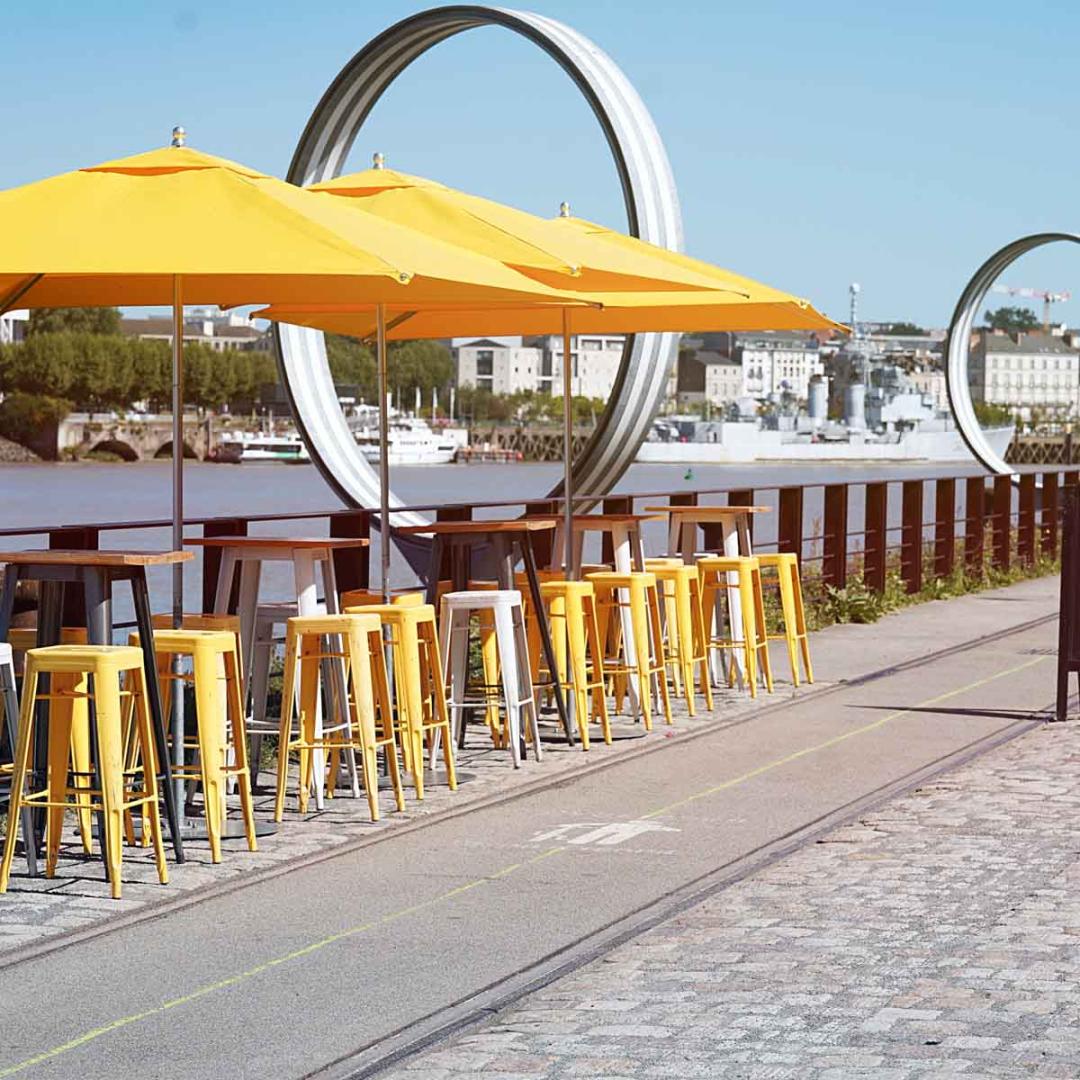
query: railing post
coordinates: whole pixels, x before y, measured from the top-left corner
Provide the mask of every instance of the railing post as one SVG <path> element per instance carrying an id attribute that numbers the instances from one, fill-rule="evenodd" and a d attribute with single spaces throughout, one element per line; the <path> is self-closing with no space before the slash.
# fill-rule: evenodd
<path id="1" fill-rule="evenodd" d="M 1034 565 L 1036 554 L 1036 477 L 1034 473 L 1021 474 L 1019 486 L 1019 507 L 1017 545 L 1018 558 L 1022 564 L 1029 567 Z"/>
<path id="2" fill-rule="evenodd" d="M 953 573 L 955 565 L 956 511 L 955 499 L 956 495 L 956 482 L 954 478 L 941 478 L 936 481 L 935 500 L 935 544 L 934 573 L 937 578 L 947 578 Z"/>
<path id="3" fill-rule="evenodd" d="M 865 485 L 863 578 L 867 587 L 876 592 L 883 593 L 886 587 L 887 555 L 887 497 L 888 485 L 884 482 L 872 482 Z"/>
<path id="4" fill-rule="evenodd" d="M 793 487 L 779 489 L 778 524 L 778 551 L 785 553 L 794 553 L 801 565 L 803 550 L 803 487 Z"/>
<path id="5" fill-rule="evenodd" d="M 822 574 L 824 582 L 837 588 L 845 588 L 847 577 L 847 542 L 848 484 L 826 485 L 824 492 L 824 526 Z"/>
<path id="6" fill-rule="evenodd" d="M 964 557 L 966 576 L 982 580 L 984 569 L 985 527 L 985 505 L 986 499 L 985 482 L 982 476 L 968 478 L 965 487 L 965 512 Z"/>
<path id="7" fill-rule="evenodd" d="M 70 527 L 49 530 L 49 548 L 61 550 L 96 550 L 99 546 L 99 531 L 88 527 Z M 63 609 L 61 615 L 62 627 L 81 627 L 86 625 L 85 599 L 82 589 L 68 588 L 64 590 Z"/>
<path id="8" fill-rule="evenodd" d="M 221 550 L 215 547 L 202 548 L 202 612 L 213 612 L 216 598 L 218 576 L 222 559 Z M 232 536 L 246 536 L 248 529 L 248 521 L 242 518 L 217 518 L 203 524 L 203 537 Z M 234 580 L 230 597 L 229 611 L 235 611 L 238 600 L 239 582 Z"/>
<path id="9" fill-rule="evenodd" d="M 993 488 L 992 533 L 992 564 L 996 570 L 1008 571 L 1010 564 L 1011 532 L 1011 507 L 1012 485 L 1010 476 L 1004 475 L 994 477 Z"/>
<path id="10" fill-rule="evenodd" d="M 356 589 L 368 589 L 370 580 L 370 549 L 366 547 L 337 550 L 333 552 L 334 572 L 339 593 Z M 370 512 L 365 509 L 357 509 L 333 514 L 330 518 L 330 536 L 334 538 L 370 539 Z"/>
<path id="11" fill-rule="evenodd" d="M 1054 560 L 1058 555 L 1060 502 L 1059 495 L 1059 472 L 1045 472 L 1042 476 L 1042 502 L 1040 518 L 1040 557 Z"/>
<path id="12" fill-rule="evenodd" d="M 902 492 L 901 576 L 909 595 L 921 591 L 922 585 L 923 485 L 923 480 L 909 480 L 903 482 Z"/>

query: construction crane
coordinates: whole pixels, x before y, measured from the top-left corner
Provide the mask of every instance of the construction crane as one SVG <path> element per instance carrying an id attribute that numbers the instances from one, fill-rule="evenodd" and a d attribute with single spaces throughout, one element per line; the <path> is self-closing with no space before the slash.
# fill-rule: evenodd
<path id="1" fill-rule="evenodd" d="M 1043 332 L 1049 332 L 1050 322 L 1051 304 L 1068 301 L 1071 297 L 1070 292 L 1054 292 L 1024 287 L 1012 287 L 1000 284 L 995 284 L 990 291 L 1028 299 L 1041 300 L 1043 304 Z"/>

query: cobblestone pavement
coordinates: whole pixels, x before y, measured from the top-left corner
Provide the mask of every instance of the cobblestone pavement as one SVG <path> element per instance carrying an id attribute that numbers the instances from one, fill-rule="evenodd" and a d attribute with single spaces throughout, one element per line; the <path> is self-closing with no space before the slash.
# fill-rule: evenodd
<path id="1" fill-rule="evenodd" d="M 381 792 L 381 822 L 369 822 L 366 799 L 353 799 L 347 789 L 325 804 L 327 809 L 298 818 L 294 796 L 288 800 L 285 819 L 274 835 L 260 838 L 258 853 L 248 853 L 244 840 L 226 840 L 222 863 L 212 865 L 206 840 L 187 841 L 183 866 L 169 861 L 170 884 L 159 886 L 148 849 L 124 847 L 123 900 L 112 901 L 99 857 L 84 858 L 69 814 L 57 875 L 51 879 L 28 877 L 21 854 L 17 856 L 7 894 L 0 895 L 0 954 L 112 918 L 210 886 L 261 871 L 383 831 L 396 829 L 410 822 L 519 788 L 527 782 L 564 778 L 604 758 L 618 757 L 641 746 L 644 739 L 658 741 L 734 719 L 792 693 L 790 686 L 777 685 L 777 695 L 752 701 L 739 691 L 716 690 L 716 708 L 711 716 L 699 707 L 697 718 L 690 718 L 681 699 L 673 699 L 674 729 L 659 723 L 648 736 L 629 718 L 615 718 L 613 746 L 607 747 L 593 734 L 593 747 L 588 754 L 565 744 L 554 725 L 542 727 L 543 761 L 529 760 L 516 772 L 512 767 L 508 751 L 495 751 L 479 727 L 470 728 L 469 745 L 458 754 L 459 791 L 449 792 L 441 767 L 433 784 L 429 772 L 423 804 L 416 801 L 406 781 L 406 812 L 396 813 L 390 792 Z M 256 820 L 272 820 L 274 774 L 264 770 L 259 777 L 261 795 L 256 798 Z M 237 818 L 237 799 L 230 798 L 233 819 Z"/>
<path id="2" fill-rule="evenodd" d="M 774 864 L 498 1014 L 493 1022 L 402 1064 L 386 1076 L 407 1080 L 578 1078 L 783 1078 L 903 1080 L 934 1077 L 1080 1077 L 1080 729 L 1071 724 L 1038 728 Z"/>

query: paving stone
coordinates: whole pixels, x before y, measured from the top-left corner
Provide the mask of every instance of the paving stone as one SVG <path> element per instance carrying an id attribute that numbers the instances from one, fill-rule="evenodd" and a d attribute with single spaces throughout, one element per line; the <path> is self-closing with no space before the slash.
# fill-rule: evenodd
<path id="1" fill-rule="evenodd" d="M 938 1077 L 1080 1077 L 1080 862 L 1072 807 L 1080 803 L 1080 728 L 1053 725 L 1014 740 L 743 880 L 496 1016 L 490 1030 L 513 1031 L 515 1059 L 538 1058 L 529 1078 L 603 1077 L 837 1080 L 928 1080 Z M 384 1075 L 409 1077 L 416 1062 L 445 1061 L 429 1054 Z M 464 1080 L 469 1068 L 452 1066 L 446 1080 Z"/>

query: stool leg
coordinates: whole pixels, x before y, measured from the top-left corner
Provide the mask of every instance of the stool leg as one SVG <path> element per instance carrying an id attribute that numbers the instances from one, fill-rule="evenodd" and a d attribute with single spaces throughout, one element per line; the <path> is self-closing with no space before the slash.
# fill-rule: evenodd
<path id="1" fill-rule="evenodd" d="M 760 569 L 752 571 L 752 577 L 754 589 L 755 615 L 755 622 L 757 631 L 756 650 L 761 658 L 760 664 L 768 694 L 772 693 L 774 689 L 771 661 L 768 645 L 768 638 L 767 625 L 764 608 L 763 590 Z"/>
<path id="2" fill-rule="evenodd" d="M 677 628 L 677 633 L 673 634 L 669 631 L 669 645 L 675 639 L 677 647 L 677 663 L 674 667 L 677 676 L 681 671 L 689 715 L 692 717 L 696 715 L 693 669 L 693 660 L 695 636 L 692 619 L 691 600 L 688 586 L 674 580 L 671 584 L 675 594 L 673 599 L 674 613 L 674 624 Z M 669 620 L 672 615 L 669 608 Z"/>
<path id="3" fill-rule="evenodd" d="M 380 722 L 380 738 L 383 743 L 387 769 L 394 794 L 396 809 L 400 812 L 405 810 L 405 803 L 398 758 L 398 750 L 389 682 L 385 659 L 384 643 L 381 629 L 370 634 L 368 641 L 371 664 L 373 693 L 376 715 Z"/>
<path id="4" fill-rule="evenodd" d="M 680 617 L 680 601 L 678 585 L 675 581 L 665 581 L 660 583 L 663 601 L 662 614 L 663 627 L 666 631 L 667 646 L 666 651 L 668 657 L 672 662 L 672 680 L 677 695 L 681 696 L 685 688 L 691 717 L 693 714 L 693 684 L 686 681 L 682 660 L 684 650 L 682 646 L 684 625 Z"/>
<path id="5" fill-rule="evenodd" d="M 451 736 L 446 688 L 443 676 L 443 669 L 434 624 L 428 623 L 422 628 L 421 637 L 427 659 L 426 666 L 431 685 L 432 723 L 434 727 L 434 737 L 437 741 L 440 731 L 443 733 L 442 749 L 447 776 L 447 782 L 449 790 L 456 790 L 457 782 L 453 743 Z"/>
<path id="6" fill-rule="evenodd" d="M 587 681 L 586 634 L 584 611 L 580 596 L 568 597 L 564 600 L 564 616 L 568 657 L 570 666 L 570 679 L 569 686 L 576 716 L 577 727 L 581 740 L 583 752 L 590 748 L 589 729 L 589 717 L 586 685 Z"/>
<path id="7" fill-rule="evenodd" d="M 800 683 L 796 641 L 797 641 L 796 619 L 793 590 L 793 585 L 788 565 L 782 560 L 777 566 L 777 578 L 779 589 L 786 647 L 788 655 L 793 685 L 798 688 Z"/>
<path id="8" fill-rule="evenodd" d="M 71 706 L 71 735 L 70 750 L 73 771 L 77 774 L 74 779 L 75 788 L 88 788 L 92 787 L 91 766 L 89 712 L 85 699 L 74 699 Z M 78 799 L 78 807 L 76 812 L 81 842 L 85 853 L 89 854 L 92 849 L 92 814 L 89 808 L 90 802 L 89 796 L 83 796 Z"/>
<path id="9" fill-rule="evenodd" d="M 654 657 L 653 665 L 657 673 L 659 696 L 665 718 L 665 722 L 669 725 L 673 724 L 669 690 L 666 674 L 668 665 L 665 657 L 660 616 L 660 602 L 658 590 L 654 587 L 645 591 L 654 650 L 649 654 Z"/>
<path id="10" fill-rule="evenodd" d="M 518 682 L 518 665 L 516 661 L 516 641 L 511 611 L 507 608 L 501 605 L 495 612 L 496 637 L 500 654 L 503 692 L 512 759 L 515 770 L 521 763 L 521 709 Z"/>
<path id="11" fill-rule="evenodd" d="M 6 892 L 16 845 L 19 827 L 21 823 L 28 852 L 33 853 L 35 844 L 32 823 L 28 821 L 30 809 L 23 806 L 31 745 L 33 741 L 36 716 L 36 701 L 38 677 L 32 663 L 28 663 L 24 678 L 22 706 L 14 752 L 9 810 L 7 816 L 7 828 L 3 855 L 0 859 L 0 893 Z"/>
<path id="12" fill-rule="evenodd" d="M 500 714 L 497 698 L 493 696 L 493 690 L 499 685 L 499 665 L 494 620 L 490 611 L 478 611 L 477 616 L 485 693 L 488 699 L 485 711 L 486 721 L 491 732 L 493 743 L 498 747 L 502 738 L 500 730 Z"/>
<path id="13" fill-rule="evenodd" d="M 268 640 L 262 641 L 262 634 L 266 624 L 266 620 L 260 620 L 255 627 L 255 640 L 252 647 L 252 667 L 250 677 L 250 688 L 252 723 L 253 732 L 250 737 L 250 753 L 251 785 L 253 790 L 257 787 L 263 738 L 262 729 L 265 729 L 269 676 L 274 647 L 272 624 L 268 629 Z"/>
<path id="14" fill-rule="evenodd" d="M 636 672 L 645 731 L 652 731 L 652 703 L 651 678 L 649 672 L 650 649 L 649 644 L 649 623 L 648 600 L 646 591 L 639 581 L 635 580 L 634 585 L 628 592 L 630 597 L 630 614 L 633 654 L 627 649 L 628 662 L 632 654 Z M 624 640 L 624 649 L 630 643 Z"/>
<path id="15" fill-rule="evenodd" d="M 415 624 L 409 619 L 403 619 L 398 628 L 399 645 L 395 655 L 399 661 L 398 684 L 399 701 L 404 700 L 407 724 L 407 738 L 410 744 L 410 752 L 415 783 L 421 798 L 423 791 L 424 751 L 424 703 L 419 662 L 420 645 Z M 432 750 L 432 769 L 434 770 L 434 744 Z M 420 781 L 415 780 L 416 775 L 421 777 Z"/>
<path id="16" fill-rule="evenodd" d="M 221 863 L 222 808 L 225 795 L 223 777 L 224 751 L 221 728 L 221 698 L 218 677 L 217 654 L 204 648 L 195 648 L 192 658 L 196 704 L 196 730 L 203 795 L 205 824 L 213 863 Z"/>
<path id="17" fill-rule="evenodd" d="M 523 714 L 527 719 L 527 728 L 522 724 L 523 732 L 532 742 L 535 761 L 539 762 L 542 758 L 538 722 L 539 713 L 534 685 L 529 681 L 530 664 L 522 612 L 519 608 L 510 612 L 510 618 L 513 626 L 515 647 L 513 657 L 518 677 L 518 689 L 520 704 L 519 716 Z"/>
<path id="18" fill-rule="evenodd" d="M 705 698 L 707 710 L 712 713 L 714 706 L 709 668 L 709 638 L 704 618 L 698 580 L 691 580 L 690 587 L 691 617 L 693 628 L 694 655 L 699 657 L 700 688 Z"/>
<path id="19" fill-rule="evenodd" d="M 612 742 L 609 716 L 604 683 L 604 674 L 603 653 L 596 613 L 596 599 L 591 597 L 585 607 L 586 632 L 589 649 L 593 661 L 594 687 L 592 694 L 594 720 L 598 715 L 605 744 L 610 746 Z"/>
<path id="20" fill-rule="evenodd" d="M 237 785 L 249 851 L 257 851 L 257 843 L 254 822 L 250 770 L 248 758 L 247 741 L 238 653 L 235 648 L 225 653 L 223 659 L 224 665 L 226 705 L 234 758 L 232 772 Z"/>
<path id="21" fill-rule="evenodd" d="M 96 735 L 99 781 L 104 812 L 104 834 L 101 845 L 113 899 L 121 899 L 121 878 L 124 792 L 123 755 L 120 735 L 122 722 L 118 684 L 109 678 L 102 678 L 95 674 L 92 679 L 96 719 Z M 150 776 L 153 770 L 145 768 L 149 760 L 144 750 L 143 758 L 145 775 Z"/>
<path id="22" fill-rule="evenodd" d="M 277 785 L 274 818 L 275 822 L 282 822 L 289 763 L 289 754 L 296 694 L 297 656 L 297 643 L 295 634 L 291 629 L 287 631 L 280 718 L 277 777 Z"/>
<path id="23" fill-rule="evenodd" d="M 153 733 L 147 701 L 145 670 L 140 668 L 133 672 L 135 695 L 135 712 L 139 735 L 143 750 L 142 759 L 144 763 L 143 780 L 145 795 L 148 799 L 146 816 L 144 820 L 151 834 L 155 853 L 155 862 L 160 885 L 168 884 L 168 875 L 160 816 L 159 796 L 155 768 L 147 769 L 145 763 L 154 761 L 153 749 Z"/>
<path id="24" fill-rule="evenodd" d="M 318 654 L 321 650 L 319 638 L 313 635 L 303 635 L 300 645 L 299 697 L 300 701 L 299 748 L 299 811 L 306 814 L 310 794 L 313 789 L 320 790 L 325 784 L 325 775 L 315 776 L 316 766 L 325 771 L 325 754 L 312 752 L 312 744 L 321 734 L 321 721 L 319 696 L 320 686 L 321 664 Z"/>
<path id="25" fill-rule="evenodd" d="M 353 632 L 349 637 L 346 647 L 349 658 L 349 673 L 352 683 L 352 703 L 354 714 L 350 719 L 350 725 L 353 729 L 351 742 L 359 743 L 361 754 L 361 773 L 372 822 L 378 821 L 380 817 L 374 700 L 371 673 L 371 661 L 365 637 Z"/>
<path id="26" fill-rule="evenodd" d="M 63 699 L 53 696 L 49 703 L 49 730 L 47 771 L 48 807 L 46 817 L 46 862 L 45 877 L 54 877 L 62 834 L 68 790 L 68 769 L 71 749 L 74 696 Z M 86 676 L 53 674 L 50 681 L 51 695 L 68 694 L 83 694 L 86 690 Z"/>
<path id="27" fill-rule="evenodd" d="M 749 569 L 738 573 L 738 595 L 741 618 L 741 627 L 743 638 L 741 643 L 746 667 L 746 674 L 751 696 L 756 698 L 758 689 L 757 650 L 756 606 L 752 575 Z"/>
<path id="28" fill-rule="evenodd" d="M 794 561 L 789 567 L 789 571 L 792 582 L 792 589 L 796 623 L 796 632 L 798 636 L 807 683 L 813 684 L 814 680 L 805 616 L 804 605 L 798 561 Z"/>

